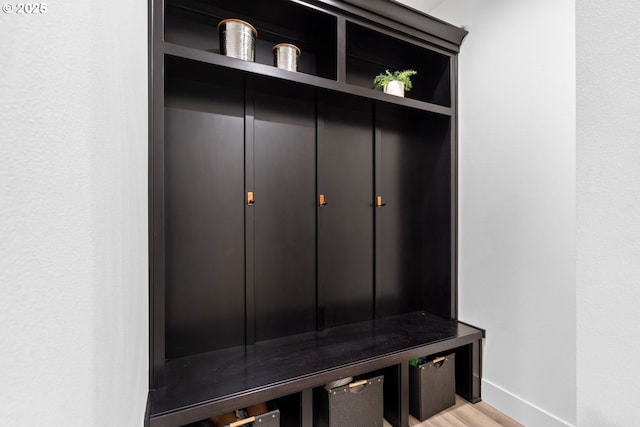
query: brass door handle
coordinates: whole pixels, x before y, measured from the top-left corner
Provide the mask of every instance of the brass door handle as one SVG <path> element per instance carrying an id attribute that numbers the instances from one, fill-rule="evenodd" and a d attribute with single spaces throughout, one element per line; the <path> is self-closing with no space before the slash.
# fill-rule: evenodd
<path id="1" fill-rule="evenodd" d="M 380 208 L 381 207 L 386 206 L 386 203 L 383 203 L 382 198 L 382 196 L 377 196 L 376 201 L 376 207 Z"/>
<path id="2" fill-rule="evenodd" d="M 248 192 L 247 195 L 247 205 L 251 206 L 254 205 L 255 201 L 254 200 L 254 193 L 252 192 Z"/>
<path id="3" fill-rule="evenodd" d="M 329 203 L 326 200 L 325 196 L 324 194 L 320 194 L 319 197 L 319 203 L 320 207 L 326 206 Z"/>

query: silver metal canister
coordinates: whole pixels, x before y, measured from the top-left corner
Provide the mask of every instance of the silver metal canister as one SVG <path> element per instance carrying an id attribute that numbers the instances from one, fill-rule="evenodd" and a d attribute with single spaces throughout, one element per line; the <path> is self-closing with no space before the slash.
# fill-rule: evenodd
<path id="1" fill-rule="evenodd" d="M 296 46 L 292 44 L 286 43 L 281 43 L 273 46 L 274 60 L 274 65 L 279 68 L 291 71 L 297 71 L 298 67 L 298 58 L 301 53 L 300 49 Z"/>
<path id="2" fill-rule="evenodd" d="M 220 35 L 220 52 L 224 55 L 251 62 L 255 61 L 255 41 L 257 37 L 257 30 L 248 22 L 237 19 L 224 19 L 217 25 Z"/>

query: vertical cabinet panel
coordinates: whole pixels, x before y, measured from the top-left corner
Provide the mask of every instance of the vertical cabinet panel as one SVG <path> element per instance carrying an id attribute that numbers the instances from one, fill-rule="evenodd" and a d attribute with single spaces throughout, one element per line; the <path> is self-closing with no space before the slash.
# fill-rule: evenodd
<path id="1" fill-rule="evenodd" d="M 326 328 L 373 318 L 373 255 L 374 251 L 373 198 L 373 107 L 371 102 L 353 98 L 321 94 L 318 105 L 318 193 L 325 196 L 327 205 L 318 208 L 318 277 L 320 324 Z"/>
<path id="2" fill-rule="evenodd" d="M 425 287 L 424 308 L 431 313 L 447 318 L 456 316 L 455 309 L 457 304 L 454 279 L 452 273 L 455 260 L 452 243 L 452 231 L 454 212 L 452 208 L 453 189 L 452 184 L 452 177 L 455 173 L 455 159 L 452 163 L 450 119 L 440 117 L 429 121 L 428 129 L 425 129 L 425 136 L 429 142 L 425 147 L 426 164 L 423 168 L 424 196 L 422 204 L 425 219 L 422 231 L 423 255 L 422 271 Z"/>
<path id="3" fill-rule="evenodd" d="M 316 136 L 315 97 L 312 90 L 287 85 L 271 84 L 264 89 L 256 82 L 254 98 L 254 175 L 253 191 L 255 195 L 254 214 L 254 245 L 255 337 L 257 341 L 307 331 L 314 330 L 316 325 L 316 261 L 315 146 Z M 247 183 L 247 190 L 251 192 L 251 183 Z"/>
<path id="4" fill-rule="evenodd" d="M 169 82 L 166 89 L 167 95 L 165 112 L 166 224 L 167 249 L 166 254 L 166 356 L 170 358 L 244 344 L 244 208 L 242 194 L 244 186 L 242 163 L 244 154 L 243 103 L 243 92 L 239 84 L 234 88 L 215 87 L 183 82 L 176 84 Z"/>

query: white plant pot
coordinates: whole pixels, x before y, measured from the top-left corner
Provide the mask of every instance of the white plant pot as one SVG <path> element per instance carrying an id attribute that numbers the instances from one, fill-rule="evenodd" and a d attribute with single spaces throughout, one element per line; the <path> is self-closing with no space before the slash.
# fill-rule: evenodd
<path id="1" fill-rule="evenodd" d="M 394 80 L 384 85 L 383 89 L 384 93 L 385 93 L 401 97 L 404 97 L 404 85 L 405 84 L 400 81 Z"/>

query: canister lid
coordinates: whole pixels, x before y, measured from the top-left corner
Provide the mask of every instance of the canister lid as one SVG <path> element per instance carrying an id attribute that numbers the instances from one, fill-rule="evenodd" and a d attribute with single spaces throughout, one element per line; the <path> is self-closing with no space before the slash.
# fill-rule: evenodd
<path id="1" fill-rule="evenodd" d="M 297 57 L 301 55 L 301 50 L 296 46 L 292 44 L 288 43 L 280 43 L 273 46 L 272 51 L 274 51 L 280 47 L 290 47 L 295 49 L 297 53 Z"/>
<path id="2" fill-rule="evenodd" d="M 251 29 L 256 39 L 258 35 L 257 31 L 254 26 L 247 22 L 239 19 L 233 18 L 229 18 L 223 20 L 219 22 L 217 26 L 217 27 L 219 31 L 220 27 L 228 22 L 235 22 L 246 25 L 247 26 Z"/>

